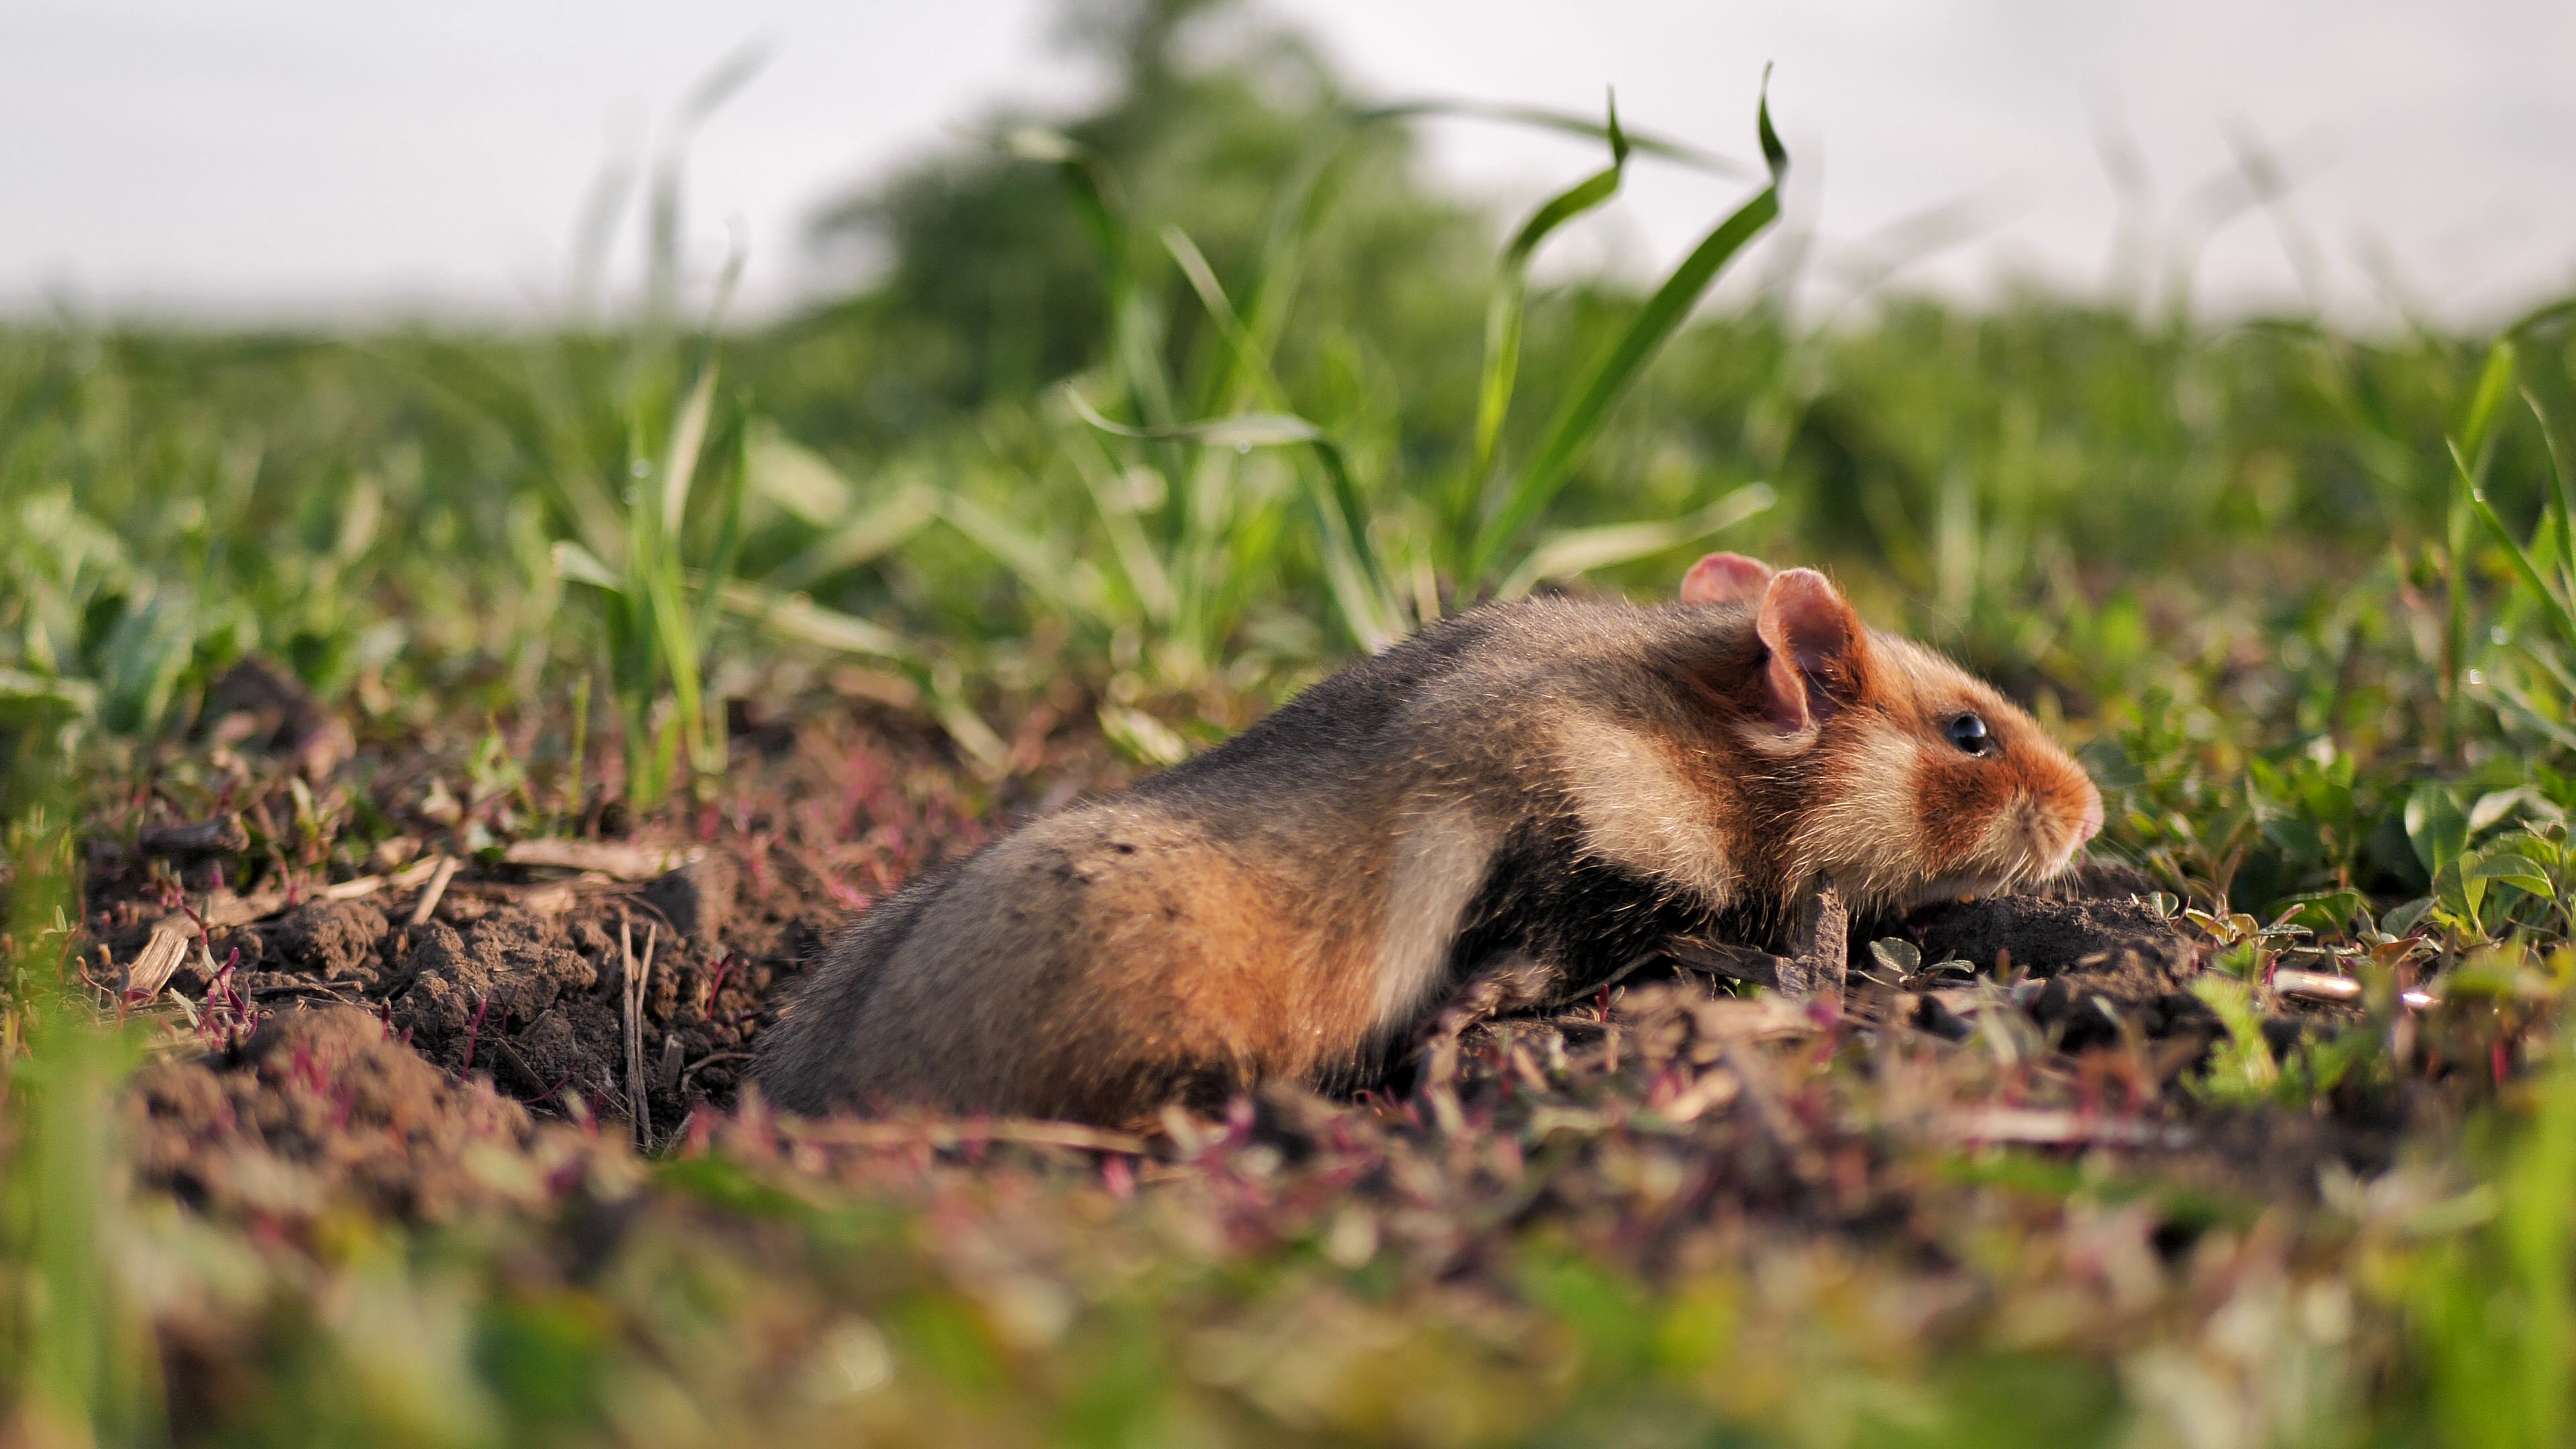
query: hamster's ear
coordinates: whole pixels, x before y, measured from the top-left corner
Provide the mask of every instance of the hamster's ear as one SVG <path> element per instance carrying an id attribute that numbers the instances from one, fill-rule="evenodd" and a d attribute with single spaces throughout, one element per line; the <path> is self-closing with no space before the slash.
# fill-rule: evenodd
<path id="1" fill-rule="evenodd" d="M 1854 610 L 1822 573 L 1800 567 L 1774 575 L 1762 593 L 1756 632 L 1769 651 L 1765 674 L 1767 716 L 1784 734 L 1802 731 L 1831 704 L 1814 693 L 1817 683 L 1835 676 L 1850 677 L 1865 634 Z"/>
<path id="2" fill-rule="evenodd" d="M 1717 604 L 1750 602 L 1759 599 L 1775 572 L 1761 561 L 1730 552 L 1718 552 L 1703 556 L 1686 574 L 1679 589 L 1681 602 L 1693 604 Z"/>

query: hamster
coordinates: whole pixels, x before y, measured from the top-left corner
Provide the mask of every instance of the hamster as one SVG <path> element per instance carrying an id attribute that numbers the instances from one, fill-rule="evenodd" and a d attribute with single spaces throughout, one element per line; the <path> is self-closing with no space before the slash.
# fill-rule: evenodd
<path id="1" fill-rule="evenodd" d="M 772 1105 L 800 1115 L 904 1106 L 1135 1124 L 1175 1099 L 1207 1101 L 1277 1078 L 1325 1088 L 1359 1078 L 1481 970 L 1536 967 L 1562 994 L 1591 988 L 1668 940 L 1774 930 L 1802 893 L 1828 885 L 1857 913 L 2005 889 L 2060 873 L 2102 824 L 2102 799 L 2081 768 L 2000 693 L 1922 645 L 1868 629 L 1824 574 L 1715 553 L 1692 566 L 1675 602 L 1654 606 L 1555 598 L 1480 606 L 1321 681 L 1225 745 L 1122 791 L 1039 820 L 882 901 L 839 937 L 767 1034 L 754 1078 Z"/>

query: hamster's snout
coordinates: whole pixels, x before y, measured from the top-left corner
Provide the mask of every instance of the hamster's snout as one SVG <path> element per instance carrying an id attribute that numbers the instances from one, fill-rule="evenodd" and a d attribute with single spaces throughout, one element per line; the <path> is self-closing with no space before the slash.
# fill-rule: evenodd
<path id="1" fill-rule="evenodd" d="M 2081 768 L 2069 763 L 2051 791 L 2057 809 L 2050 812 L 2063 832 L 2052 851 L 2045 874 L 2054 874 L 2067 869 L 2084 846 L 2099 834 L 2105 823 L 2105 808 L 2099 790 Z"/>

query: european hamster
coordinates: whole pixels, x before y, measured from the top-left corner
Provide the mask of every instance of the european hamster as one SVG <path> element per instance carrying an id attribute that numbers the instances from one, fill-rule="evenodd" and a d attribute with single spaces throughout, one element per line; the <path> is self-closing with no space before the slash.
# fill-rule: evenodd
<path id="1" fill-rule="evenodd" d="M 1900 909 L 1939 897 L 1994 892 L 2059 873 L 2102 824 L 2101 798 L 2080 767 L 2001 694 L 1922 645 L 1867 629 L 1825 575 L 1716 553 L 1691 568 L 1675 602 L 1653 607 L 1559 598 L 1478 607 L 1321 681 L 1233 740 L 1129 789 L 1042 819 L 884 900 L 838 939 L 767 1035 L 755 1079 L 773 1105 L 802 1114 L 918 1104 L 957 1111 L 1135 1123 L 1175 1098 L 1207 1099 L 1275 1078 L 1328 1087 L 1375 1064 L 1476 972 L 1503 963 L 1533 965 L 1566 990 L 1586 989 L 1674 937 L 1742 937 L 1827 882 L 1856 910 Z"/>

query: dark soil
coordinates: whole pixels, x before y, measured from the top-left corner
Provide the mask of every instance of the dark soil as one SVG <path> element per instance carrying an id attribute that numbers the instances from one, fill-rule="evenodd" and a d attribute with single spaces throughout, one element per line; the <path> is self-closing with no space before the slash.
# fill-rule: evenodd
<path id="1" fill-rule="evenodd" d="M 1910 923 L 1928 961 L 1963 959 L 1994 975 L 2033 975 L 2046 983 L 2026 1005 L 2038 1021 L 2057 1032 L 2061 1047 L 2073 1052 L 2119 1040 L 2124 1024 L 2133 1024 L 2151 1037 L 2215 1031 L 2216 1019 L 2187 988 L 2203 964 L 2195 942 L 2140 898 L 2060 899 L 2033 896 L 1993 898 L 1940 905 L 1918 912 Z"/>
<path id="2" fill-rule="evenodd" d="M 649 1137 L 665 1140 L 698 1108 L 730 1109 L 769 1003 L 838 926 L 908 877 L 971 849 L 1069 778 L 1122 782 L 1095 736 L 1039 745 L 1008 787 L 990 787 L 959 766 L 934 735 L 898 717 L 859 720 L 836 708 L 783 737 L 752 733 L 722 796 L 629 827 L 595 797 L 573 833 L 533 827 L 525 793 L 475 801 L 455 748 L 415 736 L 364 748 L 319 790 L 303 782 L 311 731 L 234 729 L 276 749 L 248 754 L 219 736 L 168 756 L 144 786 L 110 806 L 88 846 L 89 979 L 111 997 L 165 921 L 191 938 L 163 993 L 128 993 L 127 1010 L 167 1011 L 194 1035 L 194 1061 L 154 1068 L 136 1094 L 152 1132 L 148 1174 L 196 1197 L 247 1202 L 258 1196 L 213 1163 L 236 1148 L 422 1211 L 456 1194 L 374 1185 L 373 1147 L 341 1149 L 325 1141 L 335 1129 L 381 1146 L 387 1119 L 365 1089 L 345 1108 L 280 1061 L 346 1060 L 359 1083 L 402 1082 L 403 1121 L 432 1176 L 440 1145 L 527 1134 L 532 1119 L 633 1125 L 626 1024 L 628 960 L 640 975 L 641 1096 Z M 539 839 L 614 859 L 632 846 L 691 858 L 681 867 L 642 881 L 573 866 L 515 866 L 502 859 L 512 839 Z M 434 880 L 421 869 L 369 888 L 400 866 L 445 852 L 459 865 L 416 925 Z"/>
<path id="3" fill-rule="evenodd" d="M 352 1199 L 376 1211 L 424 1221 L 450 1217 L 462 1206 L 500 1196 L 507 1175 L 476 1172 L 470 1158 L 477 1146 L 515 1155 L 532 1145 L 537 1130 L 526 1108 L 495 1093 L 486 1079 L 458 1082 L 389 1035 L 383 1021 L 351 1008 L 295 1011 L 274 1017 L 238 1048 L 196 1061 L 156 1064 L 139 1073 L 127 1101 L 141 1175 L 170 1187 L 187 1201 L 275 1219 L 308 1218 L 337 1200 Z"/>

